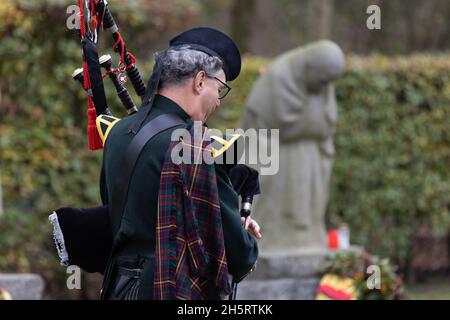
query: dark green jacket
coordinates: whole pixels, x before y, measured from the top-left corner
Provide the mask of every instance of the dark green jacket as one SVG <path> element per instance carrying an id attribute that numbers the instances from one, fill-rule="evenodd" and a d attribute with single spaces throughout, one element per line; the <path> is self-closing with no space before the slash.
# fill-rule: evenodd
<path id="1" fill-rule="evenodd" d="M 119 230 L 115 237 L 115 246 L 118 250 L 117 255 L 123 257 L 149 257 L 150 253 L 154 252 L 155 238 L 156 215 L 160 175 L 173 130 L 180 127 L 176 127 L 165 130 L 153 137 L 145 146 L 137 162 L 130 181 L 128 196 Z M 216 164 L 217 181 L 220 200 L 226 252 L 229 273 L 237 279 L 244 277 L 251 269 L 256 262 L 258 251 L 256 240 L 242 226 L 240 221 L 238 197 L 231 184 L 225 165 Z M 104 204 L 108 204 L 112 196 L 114 180 L 121 168 L 121 163 L 125 151 L 134 134 L 127 131 L 135 119 L 136 113 L 119 121 L 112 129 L 105 143 L 101 181 L 101 195 Z M 192 125 L 192 121 L 187 113 L 173 101 L 165 97 L 157 95 L 153 106 L 143 125 L 158 116 L 165 113 L 175 113 L 186 122 L 186 126 Z M 140 298 L 150 299 L 153 285 L 153 272 L 150 260 L 145 260 L 144 275 L 141 279 Z"/>

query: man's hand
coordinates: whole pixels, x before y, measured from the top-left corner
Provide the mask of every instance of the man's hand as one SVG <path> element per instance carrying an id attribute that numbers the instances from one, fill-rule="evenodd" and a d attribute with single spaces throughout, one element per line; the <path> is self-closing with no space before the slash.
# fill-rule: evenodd
<path id="1" fill-rule="evenodd" d="M 259 240 L 262 236 L 260 232 L 260 227 L 258 223 L 249 216 L 245 218 L 243 217 L 241 217 L 241 222 L 244 226 L 245 230 L 247 230 L 254 236 Z"/>

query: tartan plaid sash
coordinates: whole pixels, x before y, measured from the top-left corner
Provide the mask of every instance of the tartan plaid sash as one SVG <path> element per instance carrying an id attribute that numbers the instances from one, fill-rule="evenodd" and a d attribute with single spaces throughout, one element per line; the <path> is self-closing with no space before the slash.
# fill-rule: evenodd
<path id="1" fill-rule="evenodd" d="M 172 142 L 168 150 L 161 174 L 156 231 L 155 269 L 154 278 L 153 298 L 157 300 L 174 299 L 218 299 L 228 294 L 230 289 L 222 226 L 220 205 L 214 164 L 208 165 L 203 162 L 199 164 L 174 164 L 171 159 L 172 150 L 179 142 Z M 201 156 L 206 147 L 206 141 L 200 139 L 198 145 L 191 149 L 191 156 L 196 157 Z M 191 137 L 195 136 L 191 128 Z M 204 126 L 203 133 L 207 132 Z"/>

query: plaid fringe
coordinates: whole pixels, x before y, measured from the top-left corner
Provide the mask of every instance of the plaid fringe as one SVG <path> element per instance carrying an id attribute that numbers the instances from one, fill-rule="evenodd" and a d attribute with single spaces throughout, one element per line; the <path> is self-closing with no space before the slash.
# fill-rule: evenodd
<path id="1" fill-rule="evenodd" d="M 171 159 L 172 148 L 179 142 L 172 142 L 168 150 L 161 174 L 156 231 L 156 262 L 154 278 L 153 298 L 157 300 L 176 299 L 186 299 L 190 300 L 205 299 L 218 299 L 228 294 L 230 289 L 222 226 L 220 205 L 214 165 L 200 164 L 174 164 Z M 203 138 L 198 148 L 191 148 L 192 158 L 201 156 L 201 151 L 207 146 Z M 208 130 L 204 126 L 203 135 Z M 193 131 L 190 136 L 194 137 Z"/>

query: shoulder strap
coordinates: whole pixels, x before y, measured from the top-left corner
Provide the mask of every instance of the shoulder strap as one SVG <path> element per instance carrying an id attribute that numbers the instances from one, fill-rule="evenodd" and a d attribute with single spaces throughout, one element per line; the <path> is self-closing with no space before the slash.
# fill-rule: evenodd
<path id="1" fill-rule="evenodd" d="M 131 141 L 128 146 L 122 164 L 122 169 L 116 179 L 113 189 L 110 210 L 112 231 L 114 236 L 115 236 L 120 227 L 122 217 L 128 193 L 128 190 L 132 174 L 137 160 L 143 148 L 149 140 L 153 138 L 157 134 L 172 127 L 185 124 L 186 123 L 175 114 L 163 114 L 152 120 L 143 127 L 142 128 Z"/>

